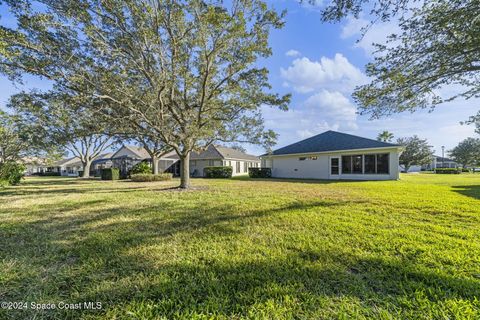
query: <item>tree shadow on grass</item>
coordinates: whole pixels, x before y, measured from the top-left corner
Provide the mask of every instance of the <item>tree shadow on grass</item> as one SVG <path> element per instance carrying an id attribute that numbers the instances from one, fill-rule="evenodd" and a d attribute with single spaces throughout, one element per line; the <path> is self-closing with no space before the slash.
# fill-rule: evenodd
<path id="1" fill-rule="evenodd" d="M 45 302 L 59 302 L 102 301 L 105 309 L 100 311 L 80 310 L 58 310 L 41 312 L 0 310 L 0 319 L 27 318 L 34 315 L 40 319 L 77 319 L 83 316 L 93 316 L 123 319 L 128 317 L 127 311 L 142 319 L 213 317 L 233 318 L 246 317 L 272 317 L 339 318 L 342 311 L 338 304 L 359 303 L 362 309 L 345 311 L 344 317 L 379 317 L 381 310 L 395 314 L 399 312 L 407 318 L 425 318 L 429 311 L 421 308 L 415 309 L 414 303 L 436 304 L 438 312 L 448 315 L 449 310 L 440 305 L 450 299 L 461 299 L 472 303 L 480 294 L 480 284 L 477 280 L 457 278 L 416 267 L 415 261 L 396 259 L 389 260 L 348 254 L 333 250 L 305 249 L 304 244 L 293 242 L 279 256 L 261 255 L 256 258 L 242 259 L 242 254 L 235 254 L 231 257 L 197 254 L 187 259 L 180 252 L 177 260 L 171 258 L 169 251 L 183 248 L 178 242 L 199 243 L 198 250 L 203 250 L 202 241 L 216 237 L 226 246 L 252 224 L 293 211 L 350 206 L 350 201 L 327 202 L 323 201 L 299 202 L 294 201 L 268 209 L 242 210 L 234 204 L 214 204 L 207 207 L 200 203 L 188 206 L 179 202 L 162 202 L 135 209 L 126 209 L 121 206 L 97 210 L 73 217 L 67 214 L 82 208 L 76 205 L 72 206 L 45 205 L 36 212 L 38 219 L 32 222 L 20 222 L 0 228 L 0 261 L 11 262 L 13 267 L 3 271 L 5 276 L 0 279 L 0 301 L 35 301 L 40 298 Z M 173 247 L 165 253 L 149 254 L 147 248 L 161 244 Z M 91 202 L 83 205 L 96 207 L 99 203 Z M 48 215 L 53 209 L 58 214 Z"/>
<path id="2" fill-rule="evenodd" d="M 480 185 L 466 185 L 464 186 L 452 186 L 453 190 L 454 191 L 462 195 L 470 197 L 476 199 L 480 199 Z"/>

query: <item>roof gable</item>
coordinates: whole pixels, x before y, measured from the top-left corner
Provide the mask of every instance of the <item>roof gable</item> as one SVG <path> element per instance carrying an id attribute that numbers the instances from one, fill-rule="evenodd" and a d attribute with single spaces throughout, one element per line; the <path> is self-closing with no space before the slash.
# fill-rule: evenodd
<path id="1" fill-rule="evenodd" d="M 335 151 L 362 149 L 376 148 L 399 147 L 399 145 L 375 140 L 338 132 L 332 131 L 328 131 L 300 141 L 276 150 L 270 154 L 277 155 L 296 154 Z"/>
<path id="2" fill-rule="evenodd" d="M 223 159 L 235 159 L 246 160 L 259 161 L 259 158 L 253 155 L 250 155 L 243 152 L 239 150 L 231 148 L 220 146 L 215 146 L 218 152 L 222 155 Z"/>
<path id="3" fill-rule="evenodd" d="M 130 156 L 134 157 L 138 159 L 146 159 L 150 158 L 150 156 L 144 147 L 140 147 L 123 145 L 120 149 L 115 152 L 111 157 L 112 159 L 126 157 Z"/>

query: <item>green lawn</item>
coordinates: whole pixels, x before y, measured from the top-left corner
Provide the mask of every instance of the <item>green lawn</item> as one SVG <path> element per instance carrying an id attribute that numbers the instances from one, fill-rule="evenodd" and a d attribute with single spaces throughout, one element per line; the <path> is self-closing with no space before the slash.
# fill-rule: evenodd
<path id="1" fill-rule="evenodd" d="M 179 182 L 134 183 L 126 181 L 108 182 L 61 178 L 44 178 L 28 179 L 20 186 L 0 190 L 0 301 L 22 301 L 44 303 L 98 301 L 102 303 L 102 310 L 0 311 L 0 319 L 167 319 L 175 318 L 196 319 L 224 318 L 305 319 L 480 319 L 480 175 L 403 175 L 401 181 L 375 182 L 347 182 L 220 180 L 192 180 L 196 190 L 182 191 L 170 188 Z"/>

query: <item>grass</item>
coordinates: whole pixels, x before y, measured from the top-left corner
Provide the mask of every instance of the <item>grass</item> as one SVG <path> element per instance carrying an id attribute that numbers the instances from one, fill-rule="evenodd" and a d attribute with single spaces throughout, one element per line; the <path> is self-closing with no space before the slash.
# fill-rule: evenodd
<path id="1" fill-rule="evenodd" d="M 0 319 L 238 319 L 242 318 L 263 319 L 480 319 L 480 175 L 426 175 L 403 175 L 401 181 L 373 182 L 340 182 L 283 180 L 192 180 L 196 190 L 180 192 L 170 188 L 178 184 L 177 180 L 148 183 L 89 181 L 66 178 L 28 178 L 22 185 L 0 190 L 0 301 L 21 301 L 43 303 L 98 301 L 103 304 L 101 310 L 0 310 Z"/>

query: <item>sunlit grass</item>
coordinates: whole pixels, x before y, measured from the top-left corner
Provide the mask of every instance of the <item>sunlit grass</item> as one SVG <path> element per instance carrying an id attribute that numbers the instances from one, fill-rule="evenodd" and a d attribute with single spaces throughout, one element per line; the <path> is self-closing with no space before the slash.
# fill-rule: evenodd
<path id="1" fill-rule="evenodd" d="M 287 318 L 480 319 L 480 175 L 403 175 L 401 181 L 371 182 L 326 182 L 285 180 L 255 181 L 246 179 L 224 180 L 193 180 L 194 191 L 171 190 L 179 181 L 147 183 L 90 181 L 62 178 L 31 178 L 20 186 L 0 190 L 0 301 L 22 301 L 43 303 L 102 301 L 102 310 L 0 311 L 0 319 L 64 319 L 253 318 L 282 319 Z"/>

